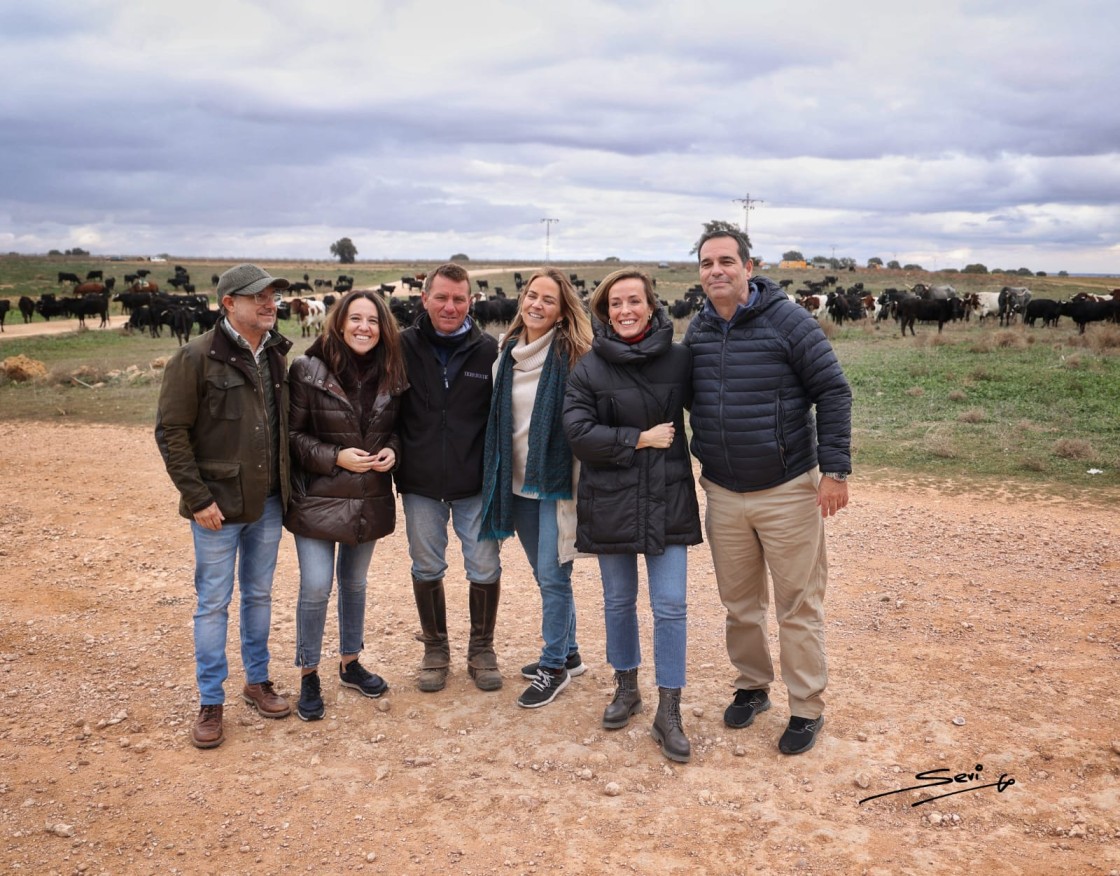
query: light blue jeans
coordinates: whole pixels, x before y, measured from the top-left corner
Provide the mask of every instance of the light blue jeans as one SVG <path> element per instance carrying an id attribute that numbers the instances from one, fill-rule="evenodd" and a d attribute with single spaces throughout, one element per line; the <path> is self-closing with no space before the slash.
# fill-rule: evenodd
<path id="1" fill-rule="evenodd" d="M 448 542 L 448 523 L 450 519 L 461 545 L 467 579 L 475 583 L 490 584 L 498 581 L 501 575 L 499 545 L 497 541 L 478 541 L 481 522 L 482 494 L 446 502 L 417 494 L 401 494 L 406 523 L 406 533 L 412 565 L 411 572 L 413 577 L 422 581 L 435 581 L 443 578 L 447 570 L 446 553 Z"/>
<path id="2" fill-rule="evenodd" d="M 247 684 L 257 684 L 269 679 L 268 639 L 271 619 L 271 593 L 282 529 L 282 510 L 279 495 L 267 498 L 262 515 L 256 522 L 245 524 L 223 524 L 220 530 L 209 530 L 191 521 L 195 558 L 195 585 L 197 600 L 194 622 L 196 674 L 202 706 L 224 704 L 224 682 L 229 674 L 226 650 L 229 605 L 232 598 L 236 570 L 240 591 L 240 624 L 241 656 Z"/>
<path id="3" fill-rule="evenodd" d="M 300 588 L 297 603 L 296 651 L 295 665 L 304 668 L 316 668 L 320 662 L 329 599 L 332 587 L 332 579 L 337 576 L 338 584 L 337 602 L 340 655 L 356 655 L 364 649 L 364 624 L 368 570 L 376 542 L 370 541 L 353 546 L 296 535 L 295 540 L 300 570 Z"/>
<path id="4" fill-rule="evenodd" d="M 572 562 L 560 563 L 558 553 L 557 505 L 555 501 L 542 500 L 513 495 L 513 526 L 524 549 L 541 592 L 542 608 L 541 632 L 544 644 L 539 662 L 542 667 L 556 669 L 564 666 L 569 654 L 579 649 L 576 639 L 576 614 L 571 580 Z"/>
<path id="5" fill-rule="evenodd" d="M 654 657 L 656 682 L 660 688 L 683 688 L 685 684 L 687 635 L 687 547 L 683 545 L 668 545 L 663 555 L 644 555 L 649 582 L 649 595 L 654 621 Z M 601 554 L 598 558 L 603 584 L 608 663 L 617 671 L 635 670 L 641 663 L 637 608 L 638 582 L 638 554 Z"/>

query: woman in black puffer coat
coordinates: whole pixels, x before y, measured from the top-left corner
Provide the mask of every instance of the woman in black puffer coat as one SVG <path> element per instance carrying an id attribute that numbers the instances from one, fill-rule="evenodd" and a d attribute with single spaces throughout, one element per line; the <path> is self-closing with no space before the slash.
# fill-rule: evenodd
<path id="1" fill-rule="evenodd" d="M 328 315 L 322 335 L 292 365 L 289 373 L 290 395 L 291 498 L 284 524 L 295 536 L 300 568 L 296 665 L 302 668 L 301 690 L 297 713 L 302 720 L 318 720 L 325 714 L 318 673 L 327 608 L 333 578 L 337 568 L 340 645 L 340 684 L 376 698 L 389 688 L 383 679 L 362 667 L 357 658 L 363 648 L 367 575 L 376 540 L 394 531 L 396 514 L 391 473 L 399 458 L 400 444 L 395 430 L 400 396 L 407 387 L 397 325 L 385 302 L 376 294 L 357 291 L 346 294 Z"/>
<path id="2" fill-rule="evenodd" d="M 645 555 L 654 625 L 654 661 L 660 701 L 652 732 L 668 758 L 684 762 L 690 758 L 690 745 L 681 725 L 679 700 L 685 682 L 687 546 L 702 542 L 698 504 L 683 423 L 683 411 L 690 402 L 691 360 L 689 350 L 673 341 L 673 325 L 655 297 L 651 280 L 641 271 L 626 269 L 605 277 L 591 298 L 591 311 L 600 323 L 593 347 L 571 373 L 565 399 L 564 426 L 572 451 L 582 464 L 578 486 L 576 548 L 598 555 L 603 583 L 608 659 L 616 673 L 616 692 L 602 719 L 607 729 L 623 728 L 642 705 L 636 677 L 641 659 L 637 621 L 638 555 Z"/>

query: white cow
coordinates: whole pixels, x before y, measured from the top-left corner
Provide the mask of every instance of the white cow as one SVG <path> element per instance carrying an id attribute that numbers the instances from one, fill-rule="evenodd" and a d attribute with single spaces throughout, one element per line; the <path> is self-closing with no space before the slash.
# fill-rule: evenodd
<path id="1" fill-rule="evenodd" d="M 321 302 L 315 299 L 295 298 L 290 301 L 292 315 L 298 318 L 301 329 L 301 334 L 304 338 L 316 335 L 321 331 L 326 315 L 326 306 Z"/>

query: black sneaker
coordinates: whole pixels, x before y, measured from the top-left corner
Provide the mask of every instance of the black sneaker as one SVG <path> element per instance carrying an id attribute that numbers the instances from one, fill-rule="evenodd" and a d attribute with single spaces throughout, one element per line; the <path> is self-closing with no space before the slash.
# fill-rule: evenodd
<path id="1" fill-rule="evenodd" d="M 728 727 L 739 729 L 747 727 L 753 722 L 757 714 L 770 708 L 771 703 L 765 690 L 750 690 L 738 689 L 731 705 L 724 712 L 724 722 Z"/>
<path id="2" fill-rule="evenodd" d="M 306 721 L 314 721 L 322 719 L 325 713 L 324 701 L 321 696 L 320 679 L 317 671 L 312 673 L 302 676 L 299 699 L 297 707 L 297 714 L 300 719 Z"/>
<path id="3" fill-rule="evenodd" d="M 565 667 L 570 677 L 576 677 L 586 673 L 586 667 L 582 662 L 579 652 L 576 651 L 569 654 L 565 663 Z M 539 662 L 534 662 L 521 668 L 521 675 L 526 679 L 531 680 L 535 679 L 539 668 Z"/>
<path id="4" fill-rule="evenodd" d="M 825 724 L 823 715 L 815 719 L 810 719 L 793 716 L 789 719 L 789 724 L 779 741 L 779 750 L 784 754 L 799 754 L 810 750 L 814 745 L 818 734 Z"/>
<path id="5" fill-rule="evenodd" d="M 369 672 L 355 659 L 344 666 L 340 664 L 339 674 L 342 686 L 356 689 L 365 696 L 372 698 L 378 698 L 389 690 L 388 684 L 378 675 Z"/>
<path id="6" fill-rule="evenodd" d="M 550 670 L 546 668 L 541 668 L 532 682 L 516 701 L 518 705 L 525 708 L 537 708 L 551 703 L 560 692 L 569 684 L 571 674 L 564 668 Z"/>

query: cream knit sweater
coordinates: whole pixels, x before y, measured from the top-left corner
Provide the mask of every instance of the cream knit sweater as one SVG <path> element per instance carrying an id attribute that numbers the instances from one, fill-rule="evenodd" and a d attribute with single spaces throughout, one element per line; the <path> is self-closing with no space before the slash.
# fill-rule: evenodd
<path id="1" fill-rule="evenodd" d="M 515 495 L 538 498 L 524 493 L 524 481 L 528 447 L 528 437 L 532 412 L 541 373 L 555 336 L 555 328 L 531 343 L 526 343 L 522 337 L 511 350 L 513 375 L 511 391 L 514 428 L 512 439 L 513 466 L 512 473 L 512 488 Z M 579 474 L 579 462 L 573 458 L 572 489 L 573 500 L 557 500 L 558 548 L 560 562 L 569 562 L 577 556 L 575 548 L 576 513 L 575 490 Z M 493 368 L 496 374 L 498 366 L 497 360 Z"/>

